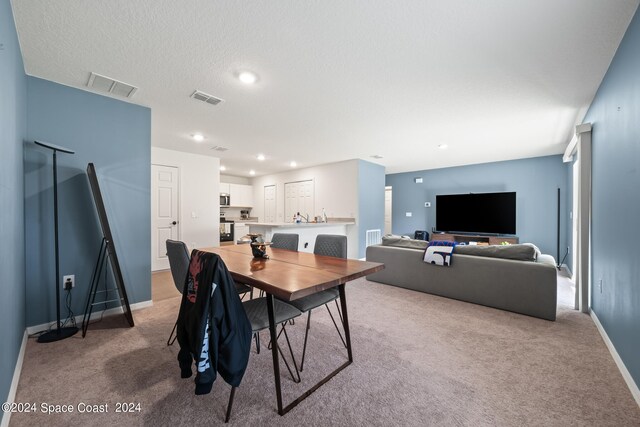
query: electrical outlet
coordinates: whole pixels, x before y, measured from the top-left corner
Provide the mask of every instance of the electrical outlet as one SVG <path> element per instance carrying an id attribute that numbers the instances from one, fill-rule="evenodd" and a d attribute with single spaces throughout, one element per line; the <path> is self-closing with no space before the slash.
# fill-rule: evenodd
<path id="1" fill-rule="evenodd" d="M 64 276 L 63 277 L 63 290 L 68 290 L 74 287 L 75 285 L 75 275 L 66 275 Z"/>
<path id="2" fill-rule="evenodd" d="M 412 212 L 407 212 L 405 213 L 406 217 L 412 217 Z"/>

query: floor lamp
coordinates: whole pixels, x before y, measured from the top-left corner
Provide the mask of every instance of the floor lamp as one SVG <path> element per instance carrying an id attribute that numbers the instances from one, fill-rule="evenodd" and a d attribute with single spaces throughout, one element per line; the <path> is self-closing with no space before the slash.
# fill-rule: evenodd
<path id="1" fill-rule="evenodd" d="M 58 230 L 58 205 L 57 182 L 57 152 L 75 154 L 73 150 L 45 142 L 33 141 L 38 145 L 53 151 L 53 180 L 54 202 L 54 217 L 55 249 L 55 278 L 54 283 L 56 294 L 56 308 L 57 318 L 56 329 L 52 330 L 40 335 L 36 341 L 43 343 L 58 341 L 70 337 L 79 331 L 76 326 L 70 327 L 62 327 L 60 316 L 60 289 L 61 283 L 60 278 L 59 255 Z"/>

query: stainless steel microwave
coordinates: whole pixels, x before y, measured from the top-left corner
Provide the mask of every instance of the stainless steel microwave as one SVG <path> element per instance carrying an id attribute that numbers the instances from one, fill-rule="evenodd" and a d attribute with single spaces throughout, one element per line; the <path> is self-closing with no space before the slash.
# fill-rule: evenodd
<path id="1" fill-rule="evenodd" d="M 220 196 L 220 206 L 230 206 L 230 195 L 226 193 L 221 193 Z"/>

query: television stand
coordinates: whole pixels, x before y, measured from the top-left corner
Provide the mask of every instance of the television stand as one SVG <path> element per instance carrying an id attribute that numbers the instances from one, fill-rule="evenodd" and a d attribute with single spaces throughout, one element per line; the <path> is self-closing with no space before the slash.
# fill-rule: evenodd
<path id="1" fill-rule="evenodd" d="M 437 240 L 454 242 L 459 243 L 463 243 L 476 242 L 481 245 L 499 245 L 503 242 L 506 242 L 510 244 L 515 244 L 519 243 L 519 238 L 516 236 L 484 235 L 471 234 L 453 233 L 440 233 L 436 232 L 431 235 L 431 240 Z"/>

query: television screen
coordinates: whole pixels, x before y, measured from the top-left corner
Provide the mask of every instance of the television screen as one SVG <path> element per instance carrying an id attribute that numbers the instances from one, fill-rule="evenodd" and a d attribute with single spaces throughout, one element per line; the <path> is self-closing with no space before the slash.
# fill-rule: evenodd
<path id="1" fill-rule="evenodd" d="M 500 193 L 492 193 L 441 195 L 436 195 L 436 227 L 438 231 L 447 232 L 462 232 L 496 234 L 516 234 L 516 192 L 502 192 Z"/>

